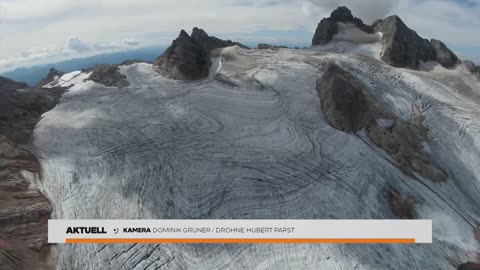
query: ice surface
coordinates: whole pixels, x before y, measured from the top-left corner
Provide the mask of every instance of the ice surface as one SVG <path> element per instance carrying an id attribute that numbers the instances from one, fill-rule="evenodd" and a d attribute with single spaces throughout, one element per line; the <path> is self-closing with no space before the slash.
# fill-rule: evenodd
<path id="1" fill-rule="evenodd" d="M 60 77 L 56 76 L 54 80 L 48 84 L 46 84 L 43 88 L 64 87 L 68 87 L 72 85 L 75 85 L 81 82 L 89 77 L 90 73 L 83 73 L 80 71 L 72 71 L 74 72 L 67 73 L 63 75 Z"/>
<path id="2" fill-rule="evenodd" d="M 121 72 L 127 76 L 130 86 L 118 89 L 83 80 L 87 74 L 77 73 L 60 78 L 74 85 L 63 97 L 59 105 L 44 115 L 35 130 L 35 146 L 44 170 L 43 186 L 54 206 L 54 218 L 70 219 L 109 218 L 197 219 L 246 218 L 299 218 L 312 219 L 331 218 L 366 219 L 396 218 L 388 207 L 386 189 L 393 188 L 416 199 L 418 219 L 434 219 L 434 244 L 430 245 L 68 245 L 57 245 L 58 269 L 158 269 L 450 269 L 473 258 L 480 247 L 472 235 L 480 220 L 480 104 L 466 94 L 465 86 L 432 72 L 395 69 L 378 61 L 377 44 L 354 45 L 348 42 L 335 43 L 303 50 L 248 50 L 232 47 L 222 50 L 208 78 L 197 82 L 180 82 L 161 77 L 150 64 L 141 63 L 120 67 Z M 430 130 L 426 144 L 435 161 L 450 175 L 447 183 L 437 184 L 420 177 L 412 178 L 402 173 L 382 150 L 372 145 L 366 136 L 347 134 L 332 128 L 323 117 L 314 85 L 332 61 L 354 74 L 363 81 L 376 99 L 406 121 L 411 119 L 413 106 L 420 107 L 426 116 L 425 124 Z M 460 72 L 453 75 L 461 82 L 466 75 Z"/>

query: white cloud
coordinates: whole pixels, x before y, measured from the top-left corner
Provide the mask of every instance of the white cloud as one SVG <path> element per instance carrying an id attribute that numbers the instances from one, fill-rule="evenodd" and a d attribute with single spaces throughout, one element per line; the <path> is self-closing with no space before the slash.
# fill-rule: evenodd
<path id="1" fill-rule="evenodd" d="M 8 57 L 0 58 L 0 72 L 5 71 L 24 66 L 30 66 L 38 64 L 49 63 L 70 58 L 81 57 L 99 54 L 103 53 L 120 51 L 134 48 L 140 43 L 133 39 L 127 39 L 105 43 L 98 43 L 90 44 L 76 37 L 69 37 L 63 46 L 59 47 L 33 47 L 19 53 L 19 54 Z"/>

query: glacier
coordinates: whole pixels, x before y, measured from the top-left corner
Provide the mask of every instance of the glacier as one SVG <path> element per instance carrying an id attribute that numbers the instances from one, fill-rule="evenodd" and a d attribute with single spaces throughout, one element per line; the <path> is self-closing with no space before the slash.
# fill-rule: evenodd
<path id="1" fill-rule="evenodd" d="M 120 66 L 120 72 L 127 76 L 130 86 L 123 88 L 108 87 L 86 80 L 89 74 L 78 72 L 63 75 L 54 85 L 71 86 L 54 109 L 44 114 L 34 130 L 34 148 L 44 170 L 38 183 L 55 208 L 51 218 L 62 219 L 397 219 L 390 209 L 386 192 L 393 189 L 414 198 L 417 219 L 433 219 L 433 244 L 399 245 L 217 245 L 209 244 L 187 245 L 58 245 L 54 248 L 58 269 L 390 269 L 456 269 L 460 264 L 479 257 L 480 246 L 473 232 L 480 222 L 480 82 L 461 65 L 451 70 L 426 62 L 419 71 L 392 67 L 380 61 L 381 44 L 355 44 L 340 40 L 341 36 L 329 44 L 302 49 L 250 50 L 235 46 L 217 50 L 213 56 L 209 78 L 192 82 L 170 80 L 159 75 L 152 64 L 140 63 Z M 332 128 L 323 116 L 315 85 L 332 61 L 364 83 L 379 102 L 405 121 L 412 119 L 413 108 L 420 108 L 429 132 L 423 147 L 449 175 L 447 182 L 435 183 L 418 175 L 405 176 L 390 156 L 371 142 L 364 132 L 349 134 Z"/>

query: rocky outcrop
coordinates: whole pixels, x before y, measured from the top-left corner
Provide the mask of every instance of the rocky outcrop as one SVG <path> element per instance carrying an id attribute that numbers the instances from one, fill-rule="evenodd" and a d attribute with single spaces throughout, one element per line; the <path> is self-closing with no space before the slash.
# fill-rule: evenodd
<path id="1" fill-rule="evenodd" d="M 363 31 L 367 33 L 373 33 L 373 29 L 370 25 L 365 25 L 362 20 L 358 18 L 353 16 L 350 10 L 346 7 L 342 6 L 343 7 L 339 7 L 331 13 L 330 17 L 322 19 L 318 25 L 312 40 L 312 45 L 324 45 L 332 41 L 334 35 L 338 33 L 339 29 L 337 23 L 351 23 L 353 24 Z"/>
<path id="2" fill-rule="evenodd" d="M 383 49 L 381 55 L 383 61 L 395 67 L 403 67 L 415 69 L 418 68 L 420 61 L 426 62 L 429 61 L 436 61 L 446 68 L 450 68 L 459 62 L 458 58 L 452 51 L 447 48 L 445 44 L 438 40 L 434 39 L 430 41 L 421 37 L 414 31 L 407 27 L 403 21 L 397 16 L 390 16 L 385 19 L 376 21 L 373 25 L 375 32 L 382 32 L 382 39 Z"/>
<path id="3" fill-rule="evenodd" d="M 10 92 L 13 90 L 20 89 L 28 87 L 28 86 L 26 83 L 13 81 L 13 80 L 3 77 L 0 76 L 0 89 L 5 92 Z M 4 93 L 0 92 L 0 95 L 5 94 L 7 93 Z"/>
<path id="4" fill-rule="evenodd" d="M 444 43 L 439 40 L 433 39 L 431 39 L 430 42 L 434 49 L 436 57 L 436 61 L 443 66 L 447 68 L 448 68 L 452 67 L 458 63 L 459 63 L 459 60 L 457 56 L 449 49 L 447 47 Z"/>
<path id="5" fill-rule="evenodd" d="M 34 155 L 27 150 L 34 127 L 41 115 L 55 106 L 64 90 L 60 88 L 44 89 L 24 89 L 26 85 L 0 77 L 0 211 L 0 269 L 54 269 L 46 263 L 49 250 L 47 242 L 47 221 L 52 210 L 52 206 L 39 190 L 32 183 L 33 178 L 41 176 L 41 170 L 38 162 Z"/>
<path id="6" fill-rule="evenodd" d="M 331 13 L 330 18 L 331 19 L 336 22 L 349 23 L 351 23 L 363 31 L 367 33 L 373 33 L 373 29 L 371 26 L 364 24 L 362 20 L 359 18 L 353 16 L 351 12 L 347 7 L 343 6 L 339 7 Z"/>
<path id="7" fill-rule="evenodd" d="M 262 43 L 261 43 L 257 45 L 257 49 L 267 49 L 276 50 L 284 48 L 288 48 L 288 47 L 280 45 L 273 45 Z"/>
<path id="8" fill-rule="evenodd" d="M 36 84 L 36 86 L 37 88 L 42 87 L 50 83 L 51 83 L 59 78 L 64 75 L 64 72 L 54 69 L 56 68 L 51 68 L 49 71 L 49 72 L 46 77 Z"/>
<path id="9" fill-rule="evenodd" d="M 58 101 L 64 89 L 60 88 L 43 89 L 32 89 L 26 88 L 26 84 L 14 82 L 10 80 L 0 77 L 0 133 L 10 138 L 17 143 L 23 144 L 28 143 L 35 125 L 42 113 L 47 111 L 54 107 Z"/>
<path id="10" fill-rule="evenodd" d="M 383 61 L 395 67 L 406 67 L 416 69 L 418 66 L 420 61 L 434 61 L 436 58 L 435 50 L 428 40 L 422 38 L 414 31 L 407 27 L 403 21 L 397 16 L 390 16 L 382 20 L 379 20 L 374 23 L 374 28 L 376 32 L 383 32 L 381 43 L 382 41 L 383 47 L 381 57 Z"/>
<path id="11" fill-rule="evenodd" d="M 244 48 L 249 48 L 239 43 L 228 40 L 223 40 L 209 35 L 202 29 L 195 27 L 194 26 L 191 37 L 183 30 L 181 30 L 179 37 L 173 41 L 171 46 L 155 61 L 154 65 L 158 67 L 158 71 L 163 75 L 173 79 L 182 80 L 197 80 L 202 79 L 208 76 L 210 67 L 211 66 L 210 51 L 220 48 L 232 46 L 238 46 Z"/>
<path id="12" fill-rule="evenodd" d="M 480 79 L 480 66 L 476 66 L 474 62 L 466 60 L 468 61 L 462 61 L 462 65 L 471 73 L 479 77 Z"/>
<path id="13" fill-rule="evenodd" d="M 336 65 L 331 64 L 322 79 L 317 82 L 317 91 L 321 101 L 321 107 L 327 121 L 335 128 L 348 133 L 353 133 L 369 125 L 372 120 L 371 109 L 368 103 L 361 83 L 356 80 L 352 75 L 344 71 Z"/>
<path id="14" fill-rule="evenodd" d="M 192 31 L 191 37 L 197 43 L 204 47 L 206 50 L 210 51 L 215 49 L 233 46 L 237 46 L 248 49 L 248 47 L 240 43 L 229 40 L 223 40 L 213 36 L 209 36 L 204 30 L 196 27 L 194 27 Z"/>
<path id="15" fill-rule="evenodd" d="M 211 64 L 210 55 L 203 45 L 198 43 L 183 30 L 182 30 L 178 38 L 173 41 L 171 46 L 160 56 L 154 64 L 158 69 L 161 74 L 170 78 L 180 80 L 197 80 L 202 79 L 208 76 Z"/>
<path id="16" fill-rule="evenodd" d="M 388 198 L 389 206 L 393 213 L 398 217 L 407 219 L 411 219 L 415 218 L 416 215 L 415 210 L 415 199 L 412 198 L 404 194 L 402 194 L 394 190 L 392 190 L 388 192 Z"/>
<path id="17" fill-rule="evenodd" d="M 459 266 L 458 269 L 459 270 L 480 270 L 480 264 L 473 263 L 469 262 L 470 263 L 465 263 Z"/>
<path id="18" fill-rule="evenodd" d="M 103 64 L 105 65 L 100 65 L 94 68 L 91 74 L 87 79 L 104 85 L 108 87 L 115 87 L 122 88 L 130 85 L 128 81 L 127 82 L 127 77 L 119 72 L 119 68 L 117 65 L 107 64 Z"/>
<path id="19" fill-rule="evenodd" d="M 329 18 L 325 18 L 321 20 L 316 29 L 314 36 L 312 40 L 312 46 L 317 45 L 324 45 L 332 41 L 333 37 L 337 32 L 338 34 L 338 27 L 337 23 L 333 20 Z"/>
<path id="20" fill-rule="evenodd" d="M 412 121 L 407 123 L 397 117 L 385 107 L 380 105 L 368 92 L 365 85 L 350 74 L 334 64 L 330 64 L 325 74 L 317 82 L 316 87 L 321 103 L 321 108 L 327 121 L 336 129 L 349 133 L 355 133 L 361 129 L 365 129 L 370 140 L 377 146 L 381 148 L 392 157 L 403 172 L 412 175 L 416 173 L 435 182 L 447 181 L 447 174 L 439 167 L 435 163 L 423 149 L 422 143 L 425 139 L 427 132 L 423 125 L 423 119 L 416 111 L 412 112 Z"/>

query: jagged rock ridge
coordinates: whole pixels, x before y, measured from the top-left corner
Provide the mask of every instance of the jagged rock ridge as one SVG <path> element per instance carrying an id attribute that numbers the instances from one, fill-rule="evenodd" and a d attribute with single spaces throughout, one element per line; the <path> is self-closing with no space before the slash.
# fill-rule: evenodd
<path id="1" fill-rule="evenodd" d="M 362 20 L 358 18 L 353 16 L 350 10 L 346 7 L 342 6 L 343 7 L 339 7 L 331 13 L 330 17 L 322 19 L 318 25 L 314 36 L 312 40 L 312 45 L 324 45 L 332 41 L 333 36 L 338 33 L 339 29 L 337 23 L 351 23 L 363 31 L 367 33 L 373 33 L 373 29 L 370 25 L 365 25 Z"/>
<path id="2" fill-rule="evenodd" d="M 184 80 L 196 80 L 204 78 L 208 76 L 211 64 L 210 55 L 201 44 L 199 44 L 193 39 L 182 29 L 178 38 L 173 41 L 172 44 L 154 64 L 157 66 L 162 74 L 173 79 Z"/>
<path id="3" fill-rule="evenodd" d="M 317 28 L 314 36 L 312 40 L 312 45 L 324 45 L 332 41 L 334 35 L 338 33 L 338 23 L 341 22 L 353 23 L 359 29 L 366 33 L 381 32 L 382 36 L 381 42 L 383 46 L 381 55 L 381 59 L 387 63 L 395 67 L 405 67 L 414 69 L 418 68 L 420 61 L 436 61 L 443 66 L 447 68 L 452 67 L 459 62 L 458 57 L 440 41 L 433 39 L 429 41 L 420 37 L 416 32 L 407 27 L 405 23 L 397 16 L 390 16 L 384 19 L 375 21 L 372 26 L 366 25 L 359 19 L 353 16 L 348 8 L 344 7 L 339 7 L 331 13 L 330 17 L 322 19 Z"/>
<path id="4" fill-rule="evenodd" d="M 207 77 L 211 66 L 210 51 L 215 49 L 237 45 L 244 48 L 248 48 L 240 43 L 227 40 L 227 41 L 208 35 L 204 30 L 194 27 L 190 37 L 184 30 L 181 30 L 179 37 L 173 41 L 171 46 L 160 56 L 154 64 L 158 67 L 160 73 L 172 79 L 185 80 L 198 80 Z"/>
<path id="5" fill-rule="evenodd" d="M 211 51 L 215 49 L 233 46 L 237 45 L 237 46 L 248 49 L 248 47 L 238 42 L 236 42 L 229 40 L 223 40 L 213 36 L 209 36 L 204 30 L 196 27 L 194 27 L 191 36 L 193 40 L 204 47 L 206 50 Z"/>

